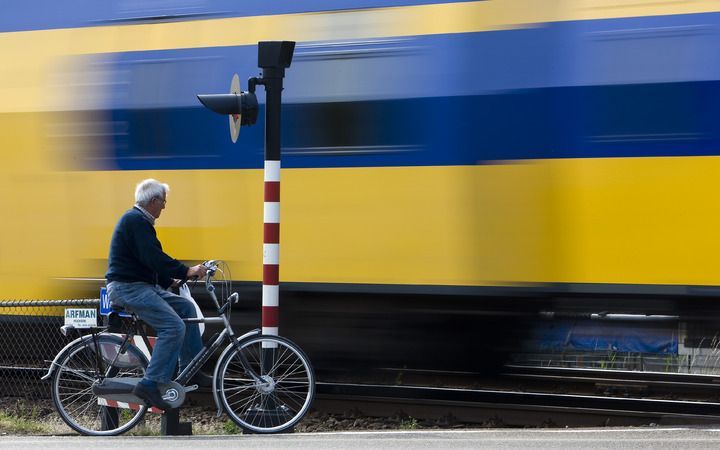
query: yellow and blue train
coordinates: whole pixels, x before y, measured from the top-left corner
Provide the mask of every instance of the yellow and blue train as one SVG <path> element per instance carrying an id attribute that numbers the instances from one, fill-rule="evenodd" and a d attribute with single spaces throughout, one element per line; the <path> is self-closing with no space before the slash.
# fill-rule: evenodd
<path id="1" fill-rule="evenodd" d="M 90 2 L 9 1 L 0 16 L 0 181 L 4 213 L 0 225 L 0 278 L 4 299 L 77 297 L 78 281 L 103 278 L 111 230 L 122 211 L 131 205 L 134 183 L 151 176 L 170 184 L 169 202 L 157 229 L 168 252 L 185 260 L 222 259 L 230 262 L 235 280 L 259 282 L 262 275 L 262 201 L 263 123 L 242 130 L 238 144 L 231 144 L 226 121 L 206 111 L 194 96 L 199 93 L 227 92 L 232 74 L 257 75 L 256 42 L 263 40 L 297 40 L 293 64 L 286 72 L 283 113 L 281 285 L 332 291 L 455 293 L 472 295 L 516 289 L 567 292 L 682 295 L 700 286 L 720 286 L 720 176 L 720 53 L 720 3 L 709 0 L 513 0 L 461 1 L 390 0 L 216 1 L 194 0 Z"/>

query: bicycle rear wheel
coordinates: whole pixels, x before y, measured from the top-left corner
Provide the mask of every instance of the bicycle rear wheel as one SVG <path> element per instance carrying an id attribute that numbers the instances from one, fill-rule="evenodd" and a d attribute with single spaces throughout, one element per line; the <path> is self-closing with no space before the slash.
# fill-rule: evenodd
<path id="1" fill-rule="evenodd" d="M 315 394 L 315 380 L 314 373 L 308 358 L 295 344 L 285 338 L 274 336 L 253 336 L 238 343 L 239 347 L 229 352 L 219 363 L 217 383 L 222 404 L 229 417 L 244 430 L 256 433 L 276 433 L 289 429 L 298 423 L 309 409 Z M 259 381 L 254 380 L 246 370 L 245 365 L 260 377 Z"/>
<path id="2" fill-rule="evenodd" d="M 114 335 L 99 335 L 94 342 L 91 336 L 85 336 L 65 351 L 53 373 L 52 380 L 52 396 L 55 407 L 62 419 L 74 430 L 84 435 L 118 435 L 132 428 L 141 420 L 148 408 L 144 405 L 138 405 L 136 409 L 105 406 L 92 391 L 93 385 L 105 377 L 143 377 L 148 362 L 144 354 L 134 346 L 128 347 L 127 352 L 115 358 L 124 340 Z M 100 351 L 101 360 L 99 365 L 95 341 Z M 109 366 L 114 361 L 115 365 Z"/>

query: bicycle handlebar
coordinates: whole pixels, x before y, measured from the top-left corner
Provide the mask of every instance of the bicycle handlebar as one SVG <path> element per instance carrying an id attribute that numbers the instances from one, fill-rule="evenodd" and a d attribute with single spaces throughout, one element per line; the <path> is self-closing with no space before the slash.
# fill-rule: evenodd
<path id="1" fill-rule="evenodd" d="M 209 260 L 202 263 L 202 264 L 207 270 L 205 277 L 205 284 L 207 292 L 210 294 L 219 310 L 221 306 L 215 294 L 215 287 L 213 284 L 212 279 L 218 270 L 223 270 L 218 268 L 223 262 L 219 260 Z M 233 304 L 238 302 L 239 297 L 237 293 L 233 293 L 227 299 L 223 299 L 229 304 Z M 188 279 L 187 277 L 180 281 L 180 285 L 187 283 Z"/>
<path id="2" fill-rule="evenodd" d="M 209 281 L 214 275 L 218 268 L 218 262 L 220 261 L 214 260 L 210 260 L 203 263 L 202 264 L 207 270 L 206 277 Z"/>
<path id="3" fill-rule="evenodd" d="M 206 281 L 210 281 L 210 280 L 217 270 L 218 266 L 219 260 L 209 260 L 202 263 L 202 265 L 206 267 L 207 271 L 206 276 Z M 186 276 L 181 279 L 180 280 L 177 286 L 181 286 L 187 283 L 190 279 Z M 197 279 L 199 277 L 193 277 L 193 279 Z"/>

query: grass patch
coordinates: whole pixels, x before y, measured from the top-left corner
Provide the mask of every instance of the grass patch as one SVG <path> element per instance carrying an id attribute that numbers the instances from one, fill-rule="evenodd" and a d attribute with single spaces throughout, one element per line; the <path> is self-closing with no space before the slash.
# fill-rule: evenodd
<path id="1" fill-rule="evenodd" d="M 242 433 L 242 429 L 230 419 L 229 419 L 224 422 L 223 427 L 223 432 L 226 434 L 238 434 Z"/>
<path id="2" fill-rule="evenodd" d="M 419 428 L 419 424 L 417 419 L 412 417 L 408 417 L 407 420 L 401 420 L 400 424 L 399 425 L 399 429 L 404 430 L 415 430 Z"/>
<path id="3" fill-rule="evenodd" d="M 49 428 L 41 424 L 37 423 L 36 419 L 30 419 L 13 416 L 0 411 L 0 433 L 9 434 L 46 434 L 50 432 Z"/>

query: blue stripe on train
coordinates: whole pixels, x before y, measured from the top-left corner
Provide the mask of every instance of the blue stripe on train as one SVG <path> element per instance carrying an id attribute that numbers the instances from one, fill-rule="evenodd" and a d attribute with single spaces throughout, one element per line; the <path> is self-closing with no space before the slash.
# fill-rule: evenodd
<path id="1" fill-rule="evenodd" d="M 714 119 L 720 115 L 720 82 L 691 82 L 641 85 L 595 86 L 522 90 L 494 95 L 284 105 L 283 114 L 283 167 L 336 167 L 470 165 L 496 161 L 554 158 L 573 158 L 720 155 L 719 126 Z M 262 168 L 264 123 L 262 107 L 256 126 L 242 128 L 238 145 L 230 143 L 227 118 L 216 115 L 200 107 L 185 108 L 118 110 L 108 112 L 104 120 L 121 129 L 108 144 L 111 167 L 129 170 L 150 169 L 181 169 Z"/>
<path id="2" fill-rule="evenodd" d="M 298 43 L 291 66 L 286 73 L 283 99 L 284 103 L 298 103 L 423 97 L 491 94 L 510 89 L 526 89 L 573 84 L 558 74 L 553 49 L 555 35 L 540 27 L 531 29 L 480 33 L 464 33 L 354 41 L 317 43 Z M 113 95 L 100 96 L 110 102 L 104 106 L 110 109 L 197 106 L 196 93 L 227 92 L 233 72 L 240 74 L 241 86 L 246 88 L 248 77 L 258 74 L 256 45 L 128 52 L 88 57 L 86 63 L 98 66 L 107 77 L 107 88 Z M 264 91 L 261 87 L 258 91 L 258 101 L 264 103 Z"/>
<path id="3" fill-rule="evenodd" d="M 299 43 L 285 81 L 284 103 L 298 103 L 445 96 L 489 95 L 510 90 L 617 84 L 643 84 L 711 80 L 720 78 L 720 59 L 716 51 L 720 43 L 717 35 L 706 31 L 720 27 L 720 13 L 559 23 L 519 30 L 435 35 L 328 43 Z M 109 76 L 107 89 L 114 93 L 105 107 L 109 109 L 130 109 L 146 107 L 197 106 L 195 94 L 227 91 L 232 73 L 239 73 L 244 87 L 248 77 L 257 73 L 257 50 L 255 45 L 117 53 L 91 57 Z M 259 89 L 259 101 L 264 102 L 264 91 Z"/>

